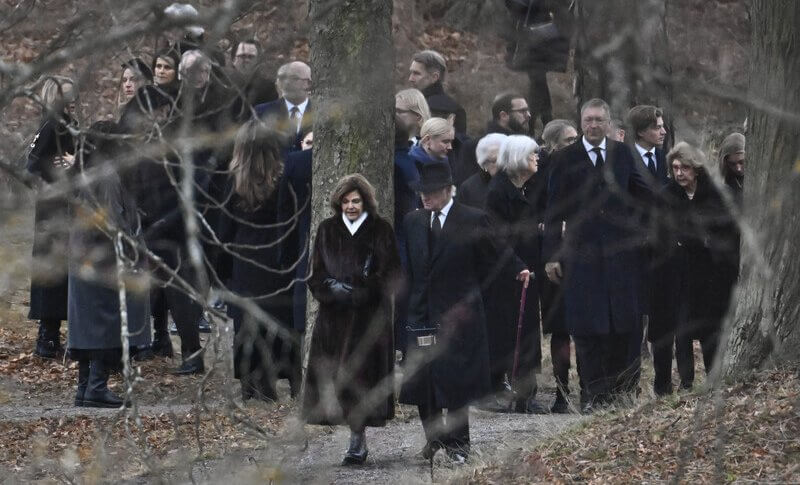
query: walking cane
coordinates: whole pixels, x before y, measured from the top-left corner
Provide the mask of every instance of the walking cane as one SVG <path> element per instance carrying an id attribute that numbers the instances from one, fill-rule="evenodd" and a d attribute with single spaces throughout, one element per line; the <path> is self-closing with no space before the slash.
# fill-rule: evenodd
<path id="1" fill-rule="evenodd" d="M 521 296 L 518 320 L 517 325 L 516 339 L 511 377 L 510 382 L 513 395 L 514 396 L 510 403 L 510 408 L 514 407 L 516 400 L 516 391 L 514 387 L 519 360 L 520 347 L 521 341 L 521 335 L 524 315 L 528 285 L 528 281 L 524 281 Z"/>

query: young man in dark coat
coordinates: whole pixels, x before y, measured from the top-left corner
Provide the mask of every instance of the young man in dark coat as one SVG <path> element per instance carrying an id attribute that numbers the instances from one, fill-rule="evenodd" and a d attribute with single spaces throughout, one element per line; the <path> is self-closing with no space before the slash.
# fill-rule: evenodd
<path id="1" fill-rule="evenodd" d="M 641 310 L 643 317 L 641 332 L 635 332 L 632 337 L 629 350 L 629 359 L 632 366 L 632 372 L 628 391 L 638 390 L 638 384 L 641 371 L 641 356 L 644 328 L 652 317 L 653 309 L 652 301 L 658 288 L 654 287 L 653 270 L 660 256 L 654 251 L 655 223 L 660 217 L 659 212 L 660 208 L 652 196 L 665 187 L 669 181 L 665 154 L 662 147 L 666 134 L 662 109 L 649 105 L 639 105 L 632 108 L 627 115 L 627 123 L 634 135 L 632 150 L 635 166 L 649 186 L 649 190 L 638 195 L 637 209 L 642 213 L 640 228 L 641 232 L 641 248 L 643 260 L 642 274 L 642 287 Z"/>
<path id="2" fill-rule="evenodd" d="M 455 116 L 454 127 L 457 135 L 464 135 L 467 131 L 467 123 L 466 112 L 462 106 L 444 91 L 443 84 L 447 70 L 445 58 L 434 50 L 424 50 L 414 54 L 409 70 L 409 76 L 408 80 L 412 87 L 419 89 L 425 97 L 433 117 L 448 118 L 451 114 Z"/>
<path id="3" fill-rule="evenodd" d="M 418 405 L 427 443 L 421 455 L 429 459 L 439 448 L 445 448 L 451 459 L 463 463 L 469 455 L 469 403 L 487 394 L 489 387 L 489 361 L 486 332 L 486 321 L 481 289 L 496 277 L 511 278 L 515 276 L 527 285 L 530 275 L 523 262 L 513 256 L 510 248 L 500 246 L 493 237 L 487 215 L 483 212 L 460 204 L 452 198 L 452 175 L 448 164 L 443 161 L 416 165 L 422 178 L 417 186 L 425 209 L 412 212 L 405 217 L 410 284 L 407 326 L 409 330 L 408 356 L 405 360 L 405 377 L 400 402 Z M 442 412 L 443 408 L 448 408 L 446 424 Z M 497 261 L 507 261 L 503 267 L 496 267 Z"/>
<path id="4" fill-rule="evenodd" d="M 638 228 L 633 224 L 634 210 L 629 200 L 638 190 L 646 190 L 646 185 L 635 166 L 629 147 L 605 138 L 611 113 L 606 102 L 593 98 L 581 108 L 581 127 L 584 135 L 579 141 L 553 154 L 554 169 L 550 178 L 543 250 L 543 258 L 548 279 L 563 286 L 567 327 L 574 340 L 581 365 L 581 380 L 584 384 L 581 399 L 583 412 L 591 412 L 594 406 L 607 404 L 622 390 L 628 366 L 628 349 L 632 334 L 641 324 L 641 312 L 639 308 L 640 254 L 636 242 Z"/>
<path id="5" fill-rule="evenodd" d="M 527 136 L 530 132 L 530 124 L 531 114 L 526 99 L 522 96 L 514 92 L 505 92 L 496 96 L 492 105 L 492 118 L 487 124 L 485 135 L 496 133 L 507 135 L 518 134 Z M 480 139 L 476 138 L 465 143 L 461 151 L 455 175 L 457 186 L 461 184 L 473 175 L 480 172 L 475 150 Z"/>
<path id="6" fill-rule="evenodd" d="M 236 91 L 231 113 L 234 120 L 238 122 L 243 122 L 252 117 L 252 110 L 256 106 L 277 100 L 279 96 L 273 79 L 268 79 L 259 74 L 259 69 L 263 60 L 261 46 L 255 38 L 242 40 L 234 43 L 231 49 L 232 69 L 228 74 L 232 86 Z"/>

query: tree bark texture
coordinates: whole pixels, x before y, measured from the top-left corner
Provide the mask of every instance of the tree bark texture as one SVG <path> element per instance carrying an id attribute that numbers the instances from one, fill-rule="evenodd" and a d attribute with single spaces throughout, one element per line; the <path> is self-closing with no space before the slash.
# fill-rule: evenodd
<path id="1" fill-rule="evenodd" d="M 754 250 L 743 247 L 742 274 L 737 298 L 738 302 L 723 361 L 723 374 L 730 377 L 769 363 L 800 362 L 800 245 L 797 240 L 800 236 L 800 90 L 797 83 L 800 78 L 800 35 L 797 30 L 800 19 L 800 3 L 795 0 L 753 0 L 751 4 L 752 40 L 752 62 L 748 94 L 750 105 L 749 117 L 751 129 L 747 142 L 747 160 L 744 199 L 746 221 L 756 237 L 755 258 L 746 256 Z"/>
<path id="2" fill-rule="evenodd" d="M 613 116 L 624 118 L 629 108 L 639 104 L 651 104 L 664 108 L 668 119 L 672 96 L 670 83 L 671 67 L 666 28 L 666 0 L 611 0 L 599 2 L 594 0 L 580 0 L 576 2 L 577 32 L 575 61 L 578 110 L 583 102 L 596 97 L 606 100 L 611 106 Z"/>
<path id="3" fill-rule="evenodd" d="M 315 82 L 312 102 L 315 106 L 311 236 L 313 242 L 319 222 L 332 215 L 329 205 L 329 197 L 338 180 L 347 174 L 362 173 L 376 189 L 381 216 L 393 221 L 394 92 L 392 76 L 394 65 L 394 54 L 391 25 L 393 0 L 311 0 L 309 6 L 311 25 L 310 43 L 312 76 Z M 316 301 L 309 295 L 308 301 L 306 342 L 310 338 L 317 311 Z"/>

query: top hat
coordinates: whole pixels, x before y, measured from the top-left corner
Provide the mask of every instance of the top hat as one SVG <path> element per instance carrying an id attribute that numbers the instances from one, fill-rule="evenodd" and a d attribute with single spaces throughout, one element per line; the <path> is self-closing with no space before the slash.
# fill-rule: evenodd
<path id="1" fill-rule="evenodd" d="M 421 192 L 432 192 L 453 185 L 453 180 L 449 163 L 445 162 L 438 162 L 424 163 L 417 161 L 415 164 L 420 176 L 420 180 L 411 184 L 412 189 Z"/>

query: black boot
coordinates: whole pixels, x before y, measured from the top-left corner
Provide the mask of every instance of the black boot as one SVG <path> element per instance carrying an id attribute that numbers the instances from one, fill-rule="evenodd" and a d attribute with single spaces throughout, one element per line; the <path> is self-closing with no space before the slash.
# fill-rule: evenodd
<path id="1" fill-rule="evenodd" d="M 163 333 L 159 332 L 156 332 L 151 347 L 152 351 L 156 356 L 167 357 L 171 358 L 174 354 L 171 340 L 168 332 L 164 331 Z"/>
<path id="2" fill-rule="evenodd" d="M 47 359 L 56 359 L 63 351 L 60 341 L 60 320 L 41 320 L 39 323 L 38 335 L 34 355 Z"/>
<path id="3" fill-rule="evenodd" d="M 367 459 L 368 453 L 366 442 L 365 430 L 357 432 L 351 430 L 349 450 L 348 449 L 342 462 L 342 466 L 363 465 Z"/>
<path id="4" fill-rule="evenodd" d="M 90 365 L 88 360 L 80 360 L 78 368 L 78 381 L 76 394 L 74 404 L 77 407 L 84 407 L 84 399 L 90 372 Z"/>
<path id="5" fill-rule="evenodd" d="M 188 359 L 183 360 L 182 364 L 176 369 L 171 372 L 174 375 L 183 375 L 200 374 L 204 373 L 204 364 L 202 351 L 197 353 Z M 196 353 L 189 353 L 189 356 Z"/>
<path id="6" fill-rule="evenodd" d="M 87 386 L 84 395 L 83 405 L 86 407 L 107 408 L 120 408 L 123 404 L 123 399 L 116 395 L 108 388 L 107 384 L 110 373 L 109 368 L 102 360 L 93 360 L 89 362 L 89 372 Z"/>
<path id="7" fill-rule="evenodd" d="M 554 402 L 550 409 L 551 413 L 558 414 L 569 414 L 569 406 L 567 401 L 565 397 L 560 388 L 556 389 L 556 397 Z"/>

